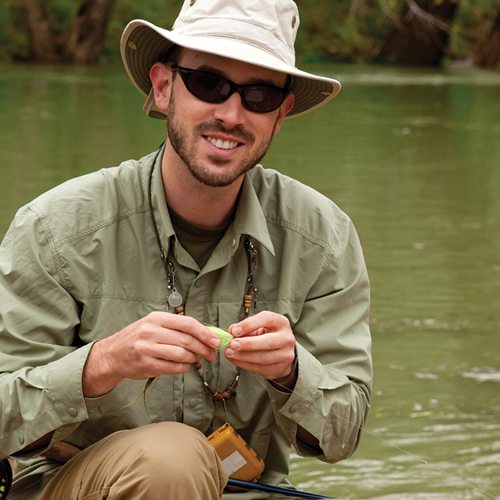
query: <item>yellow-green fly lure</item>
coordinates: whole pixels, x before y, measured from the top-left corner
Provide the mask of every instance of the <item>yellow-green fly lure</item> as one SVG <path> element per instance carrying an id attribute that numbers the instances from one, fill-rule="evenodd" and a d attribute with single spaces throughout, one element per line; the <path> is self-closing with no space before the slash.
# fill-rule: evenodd
<path id="1" fill-rule="evenodd" d="M 224 350 L 228 347 L 231 342 L 233 338 L 233 336 L 228 332 L 215 326 L 210 325 L 206 325 L 211 331 L 217 335 L 220 340 L 220 345 L 215 349 L 220 350 Z"/>

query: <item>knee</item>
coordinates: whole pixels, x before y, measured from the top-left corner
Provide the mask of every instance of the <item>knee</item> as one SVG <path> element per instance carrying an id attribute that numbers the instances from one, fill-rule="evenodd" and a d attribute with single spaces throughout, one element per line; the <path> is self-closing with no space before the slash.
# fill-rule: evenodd
<path id="1" fill-rule="evenodd" d="M 177 423 L 158 423 L 112 434 L 79 453 L 63 467 L 48 486 L 45 498 L 58 499 L 67 497 L 67 492 L 73 488 L 77 488 L 81 498 L 105 498 L 140 498 L 163 499 L 167 491 L 169 500 L 212 500 L 219 499 L 227 481 L 227 476 L 214 449 L 202 433 L 186 425 Z"/>
<path id="2" fill-rule="evenodd" d="M 134 446 L 137 462 L 144 462 L 150 471 L 158 466 L 165 474 L 165 465 L 168 464 L 168 471 L 177 471 L 181 474 L 192 469 L 200 460 L 217 462 L 217 456 L 214 449 L 210 444 L 208 440 L 200 431 L 187 425 L 175 422 L 163 422 L 144 426 L 138 430 Z"/>
<path id="3" fill-rule="evenodd" d="M 209 481 L 223 489 L 228 478 L 214 449 L 207 439 L 200 431 L 184 424 L 173 422 L 163 422 L 145 426 L 137 430 L 134 446 L 134 459 L 133 468 L 140 477 L 148 477 L 171 488 L 173 484 L 180 485 L 184 484 L 193 486 L 198 481 L 205 482 Z"/>

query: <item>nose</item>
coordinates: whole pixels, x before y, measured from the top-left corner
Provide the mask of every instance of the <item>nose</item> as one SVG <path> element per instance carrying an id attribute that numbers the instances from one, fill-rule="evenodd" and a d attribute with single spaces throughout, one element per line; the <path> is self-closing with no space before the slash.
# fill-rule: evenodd
<path id="1" fill-rule="evenodd" d="M 223 122 L 229 127 L 233 127 L 242 124 L 245 111 L 239 93 L 235 91 L 226 101 L 213 105 L 215 106 L 214 117 Z"/>

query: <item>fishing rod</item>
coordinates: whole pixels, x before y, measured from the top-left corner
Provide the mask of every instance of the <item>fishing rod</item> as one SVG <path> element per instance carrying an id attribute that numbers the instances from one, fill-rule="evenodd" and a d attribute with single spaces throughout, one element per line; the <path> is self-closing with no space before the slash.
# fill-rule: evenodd
<path id="1" fill-rule="evenodd" d="M 248 491 L 261 491 L 271 493 L 277 493 L 294 498 L 327 499 L 334 498 L 328 496 L 320 495 L 313 493 L 297 490 L 270 485 L 262 483 L 256 483 L 229 478 L 228 485 L 237 489 Z M 12 483 L 12 470 L 8 459 L 4 459 L 0 461 L 0 500 L 6 500 L 8 494 Z"/>
<path id="2" fill-rule="evenodd" d="M 332 497 L 294 489 L 275 486 L 267 484 L 252 482 L 229 478 L 228 483 L 229 486 L 245 491 L 261 491 L 271 493 L 276 493 L 293 498 L 327 499 L 331 499 L 336 497 Z"/>

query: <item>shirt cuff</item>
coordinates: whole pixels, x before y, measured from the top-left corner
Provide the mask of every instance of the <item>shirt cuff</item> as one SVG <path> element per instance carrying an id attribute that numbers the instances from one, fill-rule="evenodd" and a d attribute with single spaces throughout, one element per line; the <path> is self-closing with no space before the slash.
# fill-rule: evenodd
<path id="1" fill-rule="evenodd" d="M 88 419 L 88 412 L 83 392 L 82 383 L 83 369 L 93 343 L 90 343 L 49 364 L 48 381 L 49 379 L 49 395 L 54 403 L 53 409 L 55 409 L 57 417 L 51 426 L 56 429 L 50 444 L 60 441 L 65 437 L 72 433 L 82 422 Z"/>

